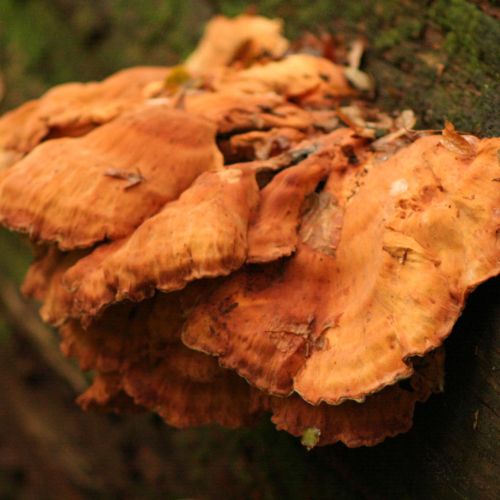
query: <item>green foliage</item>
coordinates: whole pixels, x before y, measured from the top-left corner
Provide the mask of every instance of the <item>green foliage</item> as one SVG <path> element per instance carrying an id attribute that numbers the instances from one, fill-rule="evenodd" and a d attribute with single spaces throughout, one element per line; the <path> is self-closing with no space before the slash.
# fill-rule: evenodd
<path id="1" fill-rule="evenodd" d="M 67 81 L 85 81 L 102 78 L 123 67 L 145 64 L 174 64 L 190 52 L 201 35 L 204 24 L 212 13 L 205 3 L 194 0 L 104 0 L 100 2 L 53 0 L 0 0 L 0 74 L 4 77 L 7 89 L 6 99 L 1 108 L 7 109 L 39 95 L 49 87 Z"/>
<path id="2" fill-rule="evenodd" d="M 500 71 L 500 51 L 494 50 L 496 44 L 497 49 L 500 38 L 500 24 L 494 18 L 486 16 L 475 6 L 464 0 L 440 0 L 433 3 L 429 13 L 430 19 L 446 32 L 445 42 L 444 46 L 449 55 L 455 58 L 462 58 L 468 62 L 472 70 L 479 68 L 489 73 L 498 75 Z"/>

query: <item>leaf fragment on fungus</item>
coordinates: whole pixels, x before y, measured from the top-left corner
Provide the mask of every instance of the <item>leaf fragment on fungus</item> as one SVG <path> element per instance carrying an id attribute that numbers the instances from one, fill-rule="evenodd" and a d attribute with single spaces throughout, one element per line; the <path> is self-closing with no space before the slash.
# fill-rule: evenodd
<path id="1" fill-rule="evenodd" d="M 442 132 L 442 143 L 446 148 L 455 153 L 463 157 L 471 157 L 475 155 L 476 151 L 475 145 L 472 141 L 475 139 L 471 138 L 471 142 L 457 132 L 454 126 L 450 121 L 446 120 L 444 128 Z"/>

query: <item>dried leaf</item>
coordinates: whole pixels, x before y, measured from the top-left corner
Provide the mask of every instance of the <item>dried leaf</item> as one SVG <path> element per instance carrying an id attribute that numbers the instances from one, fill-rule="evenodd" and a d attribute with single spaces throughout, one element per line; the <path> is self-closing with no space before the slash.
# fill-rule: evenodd
<path id="1" fill-rule="evenodd" d="M 397 152 L 397 150 L 411 142 L 410 138 L 414 138 L 411 132 L 416 123 L 416 116 L 412 110 L 403 110 L 395 120 L 394 124 L 398 129 L 376 140 L 372 144 L 372 148 L 376 151 L 384 152 L 391 155 Z"/>
<path id="2" fill-rule="evenodd" d="M 401 112 L 395 121 L 395 127 L 408 130 L 412 130 L 416 124 L 417 119 L 416 118 L 414 111 L 410 109 L 406 109 Z"/>
<path id="3" fill-rule="evenodd" d="M 351 45 L 350 49 L 347 55 L 347 61 L 349 67 L 355 69 L 359 69 L 361 62 L 362 57 L 365 50 L 365 43 L 363 39 L 357 38 Z"/>
<path id="4" fill-rule="evenodd" d="M 360 137 L 363 137 L 371 139 L 375 137 L 375 129 L 370 129 L 366 128 L 364 123 L 361 125 L 357 119 L 351 116 L 351 109 L 341 108 L 337 108 L 336 111 L 339 118 Z"/>
<path id="5" fill-rule="evenodd" d="M 459 155 L 464 158 L 473 157 L 476 153 L 476 149 L 473 143 L 468 141 L 464 136 L 457 133 L 455 127 L 450 121 L 446 120 L 445 122 L 445 126 L 442 132 L 442 138 L 441 143 L 448 149 L 454 153 Z"/>
<path id="6" fill-rule="evenodd" d="M 313 448 L 318 444 L 320 439 L 321 433 L 320 429 L 314 427 L 310 427 L 305 429 L 302 435 L 301 440 L 301 444 L 307 448 L 307 450 L 311 450 Z"/>
<path id="7" fill-rule="evenodd" d="M 375 82 L 372 76 L 367 73 L 360 70 L 356 68 L 351 67 L 347 67 L 344 72 L 345 76 L 354 87 L 355 88 L 363 92 L 373 92 L 375 88 Z"/>
<path id="8" fill-rule="evenodd" d="M 181 87 L 187 84 L 192 80 L 192 76 L 184 65 L 179 65 L 172 68 L 166 77 L 164 81 L 164 89 L 170 93 L 174 93 Z"/>

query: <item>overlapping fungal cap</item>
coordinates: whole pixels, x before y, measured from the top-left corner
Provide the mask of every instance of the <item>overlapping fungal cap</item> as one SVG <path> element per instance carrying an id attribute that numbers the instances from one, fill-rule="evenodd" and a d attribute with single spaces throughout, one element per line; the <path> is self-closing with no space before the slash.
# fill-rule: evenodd
<path id="1" fill-rule="evenodd" d="M 333 406 L 323 403 L 318 406 L 309 405 L 297 395 L 286 398 L 270 398 L 270 405 L 272 409 L 272 420 L 276 427 L 301 438 L 302 444 L 309 448 L 318 445 L 332 444 L 340 441 L 349 447 L 372 446 L 382 442 L 385 438 L 394 436 L 407 431 L 411 428 L 415 404 L 426 401 L 431 394 L 442 391 L 444 372 L 444 350 L 437 350 L 427 355 L 418 362 L 406 388 L 396 384 L 386 388 L 375 394 L 368 396 L 362 404 L 352 401 L 347 401 L 340 405 Z"/>
<path id="2" fill-rule="evenodd" d="M 175 86 L 176 95 L 172 96 L 172 91 L 161 87 L 152 95 L 152 102 L 170 102 L 187 110 L 192 113 L 200 114 L 216 122 L 220 133 L 266 129 L 272 127 L 290 127 L 304 130 L 313 127 L 320 129 L 327 127 L 332 123 L 335 114 L 332 110 L 340 98 L 352 95 L 353 91 L 345 78 L 343 67 L 335 64 L 328 60 L 305 54 L 293 54 L 282 59 L 252 66 L 244 70 L 226 69 L 214 74 L 213 78 L 199 81 L 188 79 L 184 85 Z"/>
<path id="3" fill-rule="evenodd" d="M 142 407 L 135 404 L 132 398 L 122 389 L 120 377 L 116 374 L 110 373 L 100 374 L 99 372 L 94 378 L 91 386 L 83 393 L 77 399 L 78 404 L 85 410 L 92 410 L 109 411 L 117 413 L 127 412 L 128 413 L 145 411 Z"/>
<path id="4" fill-rule="evenodd" d="M 93 385 L 78 399 L 82 407 L 115 411 L 153 410 L 177 428 L 212 423 L 233 427 L 249 424 L 267 413 L 278 428 L 300 437 L 306 447 L 342 442 L 349 446 L 373 445 L 410 428 L 415 403 L 442 389 L 443 353 L 439 348 L 459 315 L 468 293 L 478 284 L 500 272 L 499 140 L 460 135 L 448 122 L 442 135 L 411 131 L 415 121 L 411 111 L 389 116 L 358 100 L 344 101 L 357 95 L 347 82 L 345 68 L 312 54 L 287 53 L 279 22 L 243 15 L 235 20 L 214 19 L 198 49 L 181 67 L 129 69 L 98 84 L 61 86 L 0 120 L 0 167 L 11 166 L 0 173 L 0 222 L 9 228 L 29 233 L 38 251 L 24 283 L 23 292 L 43 302 L 41 316 L 60 328 L 62 352 L 78 359 L 81 369 L 96 371 Z M 333 52 L 332 42 L 316 41 L 322 52 Z"/>
<path id="5" fill-rule="evenodd" d="M 204 35 L 195 51 L 189 56 L 185 63 L 186 68 L 193 73 L 201 73 L 239 63 L 245 65 L 250 64 L 261 58 L 277 58 L 283 55 L 287 49 L 289 44 L 287 39 L 282 36 L 283 22 L 279 19 L 268 19 L 260 16 L 250 15 L 241 15 L 232 19 L 221 16 L 214 17 L 206 26 Z"/>
<path id="6" fill-rule="evenodd" d="M 306 54 L 294 54 L 287 56 L 281 60 L 253 66 L 241 71 L 228 71 L 222 74 L 220 80 L 215 80 L 214 85 L 215 89 L 231 88 L 249 94 L 272 92 L 285 96 L 289 99 L 295 99 L 299 101 L 310 94 L 321 96 L 326 100 L 333 97 L 349 96 L 354 94 L 344 75 L 344 68 L 326 59 Z"/>
<path id="7" fill-rule="evenodd" d="M 338 125 L 337 112 L 324 106 L 302 105 L 305 98 L 312 99 L 313 94 L 320 100 L 323 96 L 331 104 L 344 95 L 348 95 L 350 91 L 342 74 L 342 68 L 326 60 L 316 61 L 310 56 L 298 54 L 290 56 L 282 60 L 255 67 L 242 71 L 227 69 L 211 80 L 197 79 L 178 69 L 187 80 L 183 83 L 154 86 L 150 91 L 148 105 L 161 104 L 184 109 L 192 114 L 196 114 L 207 118 L 215 123 L 219 134 L 229 134 L 286 127 L 310 132 L 314 130 L 332 131 Z M 293 77 L 294 71 L 301 71 L 302 79 L 298 80 Z"/>
<path id="8" fill-rule="evenodd" d="M 13 164 L 24 155 L 26 149 L 31 149 L 33 142 L 38 142 L 42 134 L 36 129 L 27 134 L 23 132 L 26 122 L 38 106 L 38 102 L 33 100 L 28 102 L 16 109 L 5 114 L 0 120 L 0 172 Z"/>
<path id="9" fill-rule="evenodd" d="M 181 378 L 170 369 L 167 360 L 156 366 L 149 363 L 137 365 L 121 374 L 117 372 L 96 375 L 92 386 L 79 398 L 79 404 L 86 409 L 91 408 L 113 411 L 136 411 L 140 404 L 162 416 L 168 424 L 181 428 L 216 423 L 229 427 L 236 427 L 254 422 L 257 417 L 269 412 L 278 430 L 283 430 L 302 438 L 304 445 L 310 448 L 340 442 L 350 447 L 373 446 L 386 438 L 405 432 L 411 427 L 415 402 L 426 400 L 439 382 L 437 378 L 420 383 L 418 391 L 412 387 L 419 384 L 419 373 L 414 374 L 409 389 L 392 386 L 370 397 L 362 404 L 347 402 L 339 406 L 321 405 L 317 407 L 309 405 L 298 396 L 287 398 L 269 397 L 253 389 L 232 373 L 221 369 L 208 357 L 198 354 L 197 361 L 214 370 L 213 374 L 202 381 L 186 377 L 184 364 Z M 190 357 L 197 354 L 186 349 Z M 310 434 L 316 439 L 310 442 Z"/>
<path id="10" fill-rule="evenodd" d="M 152 295 L 156 289 L 167 292 L 183 288 L 188 282 L 202 278 L 226 275 L 242 266 L 247 256 L 247 230 L 250 217 L 258 202 L 258 187 L 253 173 L 234 168 L 200 175 L 193 185 L 183 193 L 177 201 L 167 204 L 160 212 L 143 223 L 128 239 L 103 246 L 66 273 L 66 284 L 74 293 L 76 310 L 83 316 L 95 316 L 106 305 L 125 299 L 139 301 Z"/>
<path id="11" fill-rule="evenodd" d="M 184 109 L 191 113 L 198 114 L 215 122 L 219 133 L 224 134 L 257 130 L 267 130 L 274 127 L 285 127 L 311 131 L 313 129 L 330 131 L 338 125 L 337 113 L 333 110 L 342 97 L 355 95 L 344 75 L 344 68 L 326 59 L 304 54 L 291 54 L 276 61 L 262 61 L 245 69 L 230 67 L 224 67 L 199 76 L 189 71 L 189 66 L 180 66 L 172 69 L 171 74 L 163 84 L 152 85 L 146 90 L 150 104 L 166 104 Z"/>
<path id="12" fill-rule="evenodd" d="M 284 98 L 272 92 L 259 93 L 254 95 L 228 88 L 215 92 L 201 92 L 186 96 L 182 102 L 182 107 L 190 113 L 202 116 L 216 123 L 218 133 L 225 135 L 244 132 L 257 131 L 265 131 L 275 128 L 292 128 L 298 130 L 308 131 L 312 129 L 331 130 L 338 125 L 335 112 L 322 110 L 318 112 L 304 109 L 297 105 L 289 102 Z"/>
<path id="13" fill-rule="evenodd" d="M 323 445 L 341 441 L 350 446 L 373 445 L 387 437 L 402 432 L 410 428 L 415 402 L 424 400 L 442 385 L 442 354 L 426 357 L 412 378 L 410 389 L 393 386 L 370 398 L 362 405 L 352 402 L 337 406 L 321 405 L 315 408 L 296 396 L 289 398 L 270 397 L 253 389 L 233 372 L 220 368 L 215 359 L 188 349 L 179 341 L 182 325 L 199 298 L 213 287 L 213 283 L 200 281 L 177 293 L 159 295 L 138 305 L 124 304 L 111 307 L 85 331 L 74 320 L 62 328 L 64 353 L 79 358 L 82 369 L 96 369 L 98 374 L 89 390 L 78 399 L 83 408 L 96 408 L 115 411 L 135 411 L 139 405 L 159 413 L 171 426 L 183 427 L 217 423 L 230 427 L 245 425 L 264 413 L 271 413 L 273 421 L 277 427 L 298 436 L 306 436 L 313 428 L 318 434 L 318 444 Z"/>
<path id="14" fill-rule="evenodd" d="M 66 267 L 59 279 L 71 293 L 69 298 L 63 294 L 48 298 L 46 309 L 59 310 L 60 318 L 51 317 L 51 321 L 57 324 L 70 316 L 90 319 L 110 304 L 126 299 L 139 301 L 152 295 L 155 290 L 170 291 L 183 288 L 188 282 L 202 278 L 226 275 L 242 266 L 244 262 L 270 261 L 294 252 L 298 236 L 299 213 L 306 197 L 327 174 L 347 165 L 346 147 L 350 153 L 357 147 L 361 148 L 363 141 L 355 138 L 349 129 L 341 129 L 324 137 L 300 143 L 295 149 L 266 161 L 242 163 L 216 172 L 203 174 L 176 201 L 166 204 L 161 211 L 144 222 L 130 237 L 100 246 L 70 268 Z M 255 175 L 261 169 L 275 170 L 296 164 L 282 171 L 259 193 Z M 186 224 L 187 213 L 190 223 Z"/>
<path id="15" fill-rule="evenodd" d="M 306 197 L 329 172 L 348 163 L 342 148 L 359 146 L 363 143 L 347 129 L 341 129 L 321 139 L 303 142 L 294 149 L 270 160 L 237 164 L 222 171 L 202 175 L 174 202 L 167 204 L 160 212 L 143 223 L 128 239 L 101 246 L 64 274 L 65 285 L 74 292 L 74 314 L 92 317 L 108 304 L 128 298 L 137 301 L 149 296 L 157 289 L 166 292 L 182 288 L 187 282 L 205 277 L 226 275 L 242 266 L 244 262 L 269 261 L 291 253 L 295 249 L 300 210 Z M 259 169 L 276 169 L 293 164 L 298 160 L 298 165 L 287 168 L 280 173 L 259 193 L 255 175 Z M 190 224 L 184 222 L 188 213 Z"/>
<path id="16" fill-rule="evenodd" d="M 339 169 L 343 172 L 348 169 L 348 159 L 346 155 L 346 150 L 352 155 L 357 150 L 360 157 L 364 154 L 362 150 L 365 142 L 353 134 L 349 129 L 343 128 L 312 142 L 315 151 L 303 161 L 280 172 L 262 189 L 258 211 L 252 221 L 249 230 L 249 254 L 246 262 L 253 263 L 259 263 L 270 262 L 291 254 L 296 250 L 299 237 L 298 230 L 303 215 L 302 211 L 309 208 L 305 198 L 310 197 L 307 201 L 312 201 L 312 196 L 322 180 L 326 181 L 333 172 Z M 325 224 L 314 224 L 324 228 Z M 335 220 L 334 216 L 328 220 Z M 309 209 L 308 214 L 313 212 Z"/>
<path id="17" fill-rule="evenodd" d="M 250 386 L 232 372 L 221 369 L 215 359 L 188 349 L 180 341 L 180 331 L 187 314 L 202 293 L 211 287 L 211 283 L 200 281 L 180 292 L 166 295 L 162 294 L 139 304 L 120 304 L 109 309 L 85 330 L 74 320 L 62 326 L 63 350 L 67 355 L 78 357 L 83 370 L 96 369 L 99 373 L 93 385 L 79 402 L 86 407 L 113 408 L 118 395 L 125 394 L 137 405 L 159 413 L 171 426 L 183 427 L 216 423 L 230 427 L 235 427 L 251 423 L 262 411 L 252 400 Z"/>
<path id="18" fill-rule="evenodd" d="M 53 137 L 73 137 L 83 135 L 103 123 L 110 121 L 123 112 L 143 103 L 145 99 L 144 91 L 148 84 L 163 79 L 167 75 L 168 69 L 161 67 L 137 67 L 120 71 L 102 82 L 64 84 L 53 88 L 38 100 L 30 101 L 19 108 L 4 115 L 0 120 L 0 170 L 13 164 L 43 140 Z"/>
<path id="19" fill-rule="evenodd" d="M 216 423 L 228 426 L 246 425 L 264 412 L 271 412 L 273 421 L 278 427 L 297 435 L 307 435 L 313 429 L 320 432 L 319 444 L 328 444 L 341 440 L 350 446 L 369 445 L 407 429 L 410 424 L 417 393 L 396 388 L 369 401 L 367 407 L 357 404 L 335 407 L 323 405 L 316 409 L 297 397 L 291 399 L 271 398 L 254 390 L 232 372 L 219 368 L 215 359 L 188 349 L 179 342 L 183 323 L 199 300 L 217 286 L 217 282 L 197 281 L 180 292 L 160 295 L 136 305 L 125 302 L 111 307 L 85 330 L 74 320 L 65 323 L 61 328 L 63 352 L 79 359 L 82 369 L 99 371 L 93 385 L 78 399 L 82 407 L 118 411 L 137 411 L 142 406 L 157 412 L 170 424 L 180 427 Z M 61 288 L 61 282 L 57 278 L 58 270 L 45 264 L 44 275 L 53 288 Z M 50 262 L 58 254 L 53 249 L 43 257 Z M 429 384 L 424 381 L 424 389 Z"/>
<path id="20" fill-rule="evenodd" d="M 114 240 L 128 236 L 146 219 L 160 210 L 166 203 L 175 199 L 203 172 L 219 170 L 222 166 L 222 157 L 215 144 L 215 129 L 211 123 L 181 111 L 160 107 L 147 107 L 121 117 L 81 138 L 54 139 L 43 144 L 9 170 L 0 183 L 0 221 L 9 228 L 28 233 L 34 241 L 55 242 L 63 250 L 88 247 L 106 239 Z"/>
<path id="21" fill-rule="evenodd" d="M 478 284 L 500 272 L 500 252 L 498 241 L 500 192 L 494 180 L 499 167 L 497 156 L 500 139 L 469 139 L 475 148 L 473 157 L 458 155 L 447 148 L 439 135 L 419 139 L 387 160 L 379 162 L 373 157 L 364 167 L 366 174 L 357 179 L 354 192 L 327 217 L 327 223 L 337 219 L 338 235 L 331 238 L 331 253 L 303 239 L 310 231 L 301 232 L 303 240 L 292 259 L 262 268 L 247 268 L 231 277 L 209 298 L 195 310 L 183 335 L 183 340 L 189 347 L 218 356 L 222 365 L 235 370 L 261 390 L 285 396 L 295 391 L 312 404 L 337 404 L 347 399 L 362 400 L 368 395 L 412 374 L 409 358 L 422 355 L 440 345 L 449 333 L 460 313 L 466 296 Z"/>
<path id="22" fill-rule="evenodd" d="M 23 294 L 42 303 L 39 313 L 42 319 L 47 323 L 58 326 L 64 323 L 69 317 L 73 301 L 71 293 L 63 283 L 63 277 L 66 271 L 78 262 L 89 251 L 83 250 L 77 250 L 70 252 L 61 252 L 56 245 L 34 248 L 38 254 L 35 260 L 29 268 L 24 280 L 22 287 Z"/>

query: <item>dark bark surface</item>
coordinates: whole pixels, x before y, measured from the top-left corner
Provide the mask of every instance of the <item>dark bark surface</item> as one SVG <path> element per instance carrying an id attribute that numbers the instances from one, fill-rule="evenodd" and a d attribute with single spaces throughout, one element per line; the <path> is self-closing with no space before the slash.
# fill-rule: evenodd
<path id="1" fill-rule="evenodd" d="M 301 0 L 263 0 L 252 2 L 240 0 L 142 0 L 89 2 L 84 0 L 0 0 L 0 67 L 7 89 L 4 110 L 39 94 L 52 85 L 70 80 L 85 80 L 101 78 L 120 68 L 136 64 L 156 64 L 173 63 L 189 53 L 201 33 L 206 20 L 216 13 L 237 14 L 253 5 L 263 15 L 285 18 L 287 35 L 295 38 L 305 31 L 319 32 L 324 29 L 349 38 L 361 35 L 369 40 L 369 49 L 365 57 L 365 69 L 373 74 L 378 84 L 378 102 L 389 110 L 410 107 L 420 116 L 420 126 L 440 128 L 445 117 L 453 121 L 459 129 L 485 135 L 500 135 L 498 112 L 500 105 L 500 4 L 496 1 L 475 0 L 318 0 L 307 5 Z"/>
<path id="2" fill-rule="evenodd" d="M 293 439 L 264 422 L 254 428 L 235 431 L 216 429 L 177 431 L 167 428 L 158 419 L 146 416 L 120 417 L 83 414 L 74 404 L 75 390 L 37 344 L 4 298 L 0 301 L 0 498 L 239 498 L 281 498 L 500 499 L 498 438 L 500 403 L 499 390 L 500 279 L 482 285 L 473 295 L 447 343 L 446 392 L 417 407 L 413 430 L 373 448 L 351 450 L 339 445 L 307 452 Z M 440 128 L 445 117 L 453 121 L 459 129 L 483 135 L 500 135 L 500 27 L 498 2 L 455 0 L 376 0 L 372 1 L 322 0 L 306 5 L 298 0 L 262 0 L 254 3 L 262 14 L 286 18 L 288 34 L 294 37 L 305 31 L 331 30 L 348 38 L 364 35 L 370 44 L 363 65 L 377 80 L 377 102 L 386 109 L 413 108 L 418 115 L 421 127 Z M 189 52 L 201 32 L 203 23 L 216 12 L 235 14 L 248 7 L 248 2 L 228 0 L 149 0 L 88 2 L 83 0 L 0 0 L 0 71 L 6 90 L 2 109 L 8 109 L 62 81 L 100 78 L 119 68 L 135 64 L 172 63 Z M 27 263 L 22 245 L 0 232 L 0 273 L 4 282 L 18 282 Z M 2 290 L 12 290 L 4 283 Z"/>

